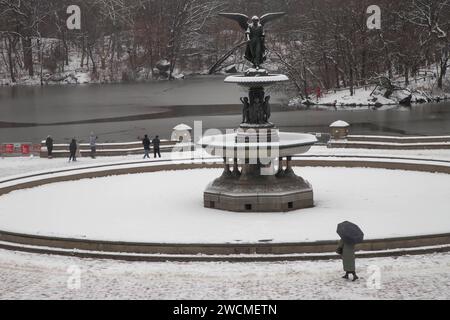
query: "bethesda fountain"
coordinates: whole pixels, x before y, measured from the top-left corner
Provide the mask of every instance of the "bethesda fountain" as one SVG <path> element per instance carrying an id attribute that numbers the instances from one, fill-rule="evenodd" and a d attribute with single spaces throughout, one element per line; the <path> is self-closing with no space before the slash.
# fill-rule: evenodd
<path id="1" fill-rule="evenodd" d="M 291 163 L 292 156 L 307 152 L 317 141 L 315 136 L 308 134 L 280 132 L 270 120 L 270 96 L 266 94 L 266 90 L 275 84 L 283 83 L 289 80 L 287 76 L 280 74 L 272 74 L 265 70 L 262 65 L 266 59 L 266 54 L 264 26 L 268 22 L 284 15 L 286 13 L 271 13 L 264 15 L 259 18 L 255 16 L 251 20 L 246 15 L 233 13 L 222 13 L 221 16 L 237 21 L 245 32 L 247 44 L 245 58 L 253 64 L 253 68 L 248 69 L 244 74 L 231 76 L 225 79 L 226 83 L 236 84 L 248 90 L 248 96 L 240 99 L 243 105 L 242 122 L 239 127 L 231 133 L 203 137 L 199 143 L 209 154 L 223 158 L 224 171 L 221 176 L 209 184 L 204 193 L 204 207 L 237 212 L 282 212 L 311 207 L 314 205 L 312 185 L 293 171 Z"/>

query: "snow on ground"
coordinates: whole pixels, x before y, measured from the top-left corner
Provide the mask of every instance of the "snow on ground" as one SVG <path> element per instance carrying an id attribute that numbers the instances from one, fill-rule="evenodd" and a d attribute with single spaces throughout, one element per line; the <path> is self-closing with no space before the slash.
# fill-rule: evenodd
<path id="1" fill-rule="evenodd" d="M 339 109 L 345 109 L 349 107 L 355 108 L 361 106 L 375 106 L 378 108 L 384 106 L 393 106 L 397 105 L 404 99 L 411 95 L 411 101 L 414 103 L 421 103 L 429 101 L 433 99 L 450 99 L 450 93 L 447 88 L 443 91 L 437 89 L 437 79 L 431 75 L 435 72 L 431 69 L 425 70 L 427 75 L 417 79 L 412 79 L 409 85 L 402 90 L 397 90 L 388 98 L 384 97 L 385 89 L 376 89 L 374 85 L 370 85 L 362 87 L 356 87 L 352 96 L 349 89 L 343 89 L 331 90 L 325 93 L 318 100 L 316 95 L 313 93 L 308 101 L 304 101 L 299 97 L 291 99 L 289 106 L 294 107 L 298 107 L 306 103 L 324 106 L 334 106 Z M 450 85 L 450 73 L 444 81 L 446 87 Z M 401 77 L 397 77 L 396 82 L 399 87 L 403 86 Z"/>
<path id="2" fill-rule="evenodd" d="M 64 72 L 58 68 L 51 70 L 44 66 L 42 72 L 42 84 L 51 85 L 80 84 L 121 82 L 130 80 L 123 78 L 123 71 L 128 63 L 129 57 L 126 49 L 123 54 L 118 61 L 114 61 L 114 65 L 111 69 L 110 63 L 106 64 L 105 68 L 97 68 L 97 75 L 93 74 L 89 65 L 85 62 L 82 67 L 81 61 L 82 57 L 82 53 L 78 50 L 69 44 L 68 61 L 68 65 L 64 65 Z M 12 82 L 8 73 L 0 68 L 0 86 L 6 86 L 23 85 L 36 86 L 41 85 L 41 63 L 34 63 L 35 76 L 30 77 L 27 70 L 20 69 L 16 75 L 16 83 Z M 49 50 L 59 43 L 59 40 L 54 38 L 42 38 L 40 40 L 46 55 L 49 55 Z M 135 81 L 146 81 L 152 78 L 152 70 L 145 68 L 141 68 L 137 73 Z M 184 79 L 184 74 L 176 67 L 173 73 L 174 79 Z M 192 74 L 194 71 L 185 70 L 187 74 Z M 37 47 L 36 43 L 37 39 L 33 39 L 34 46 Z M 34 56 L 38 54 L 38 50 L 34 50 Z M 108 42 L 108 37 L 105 37 L 105 41 Z M 98 66 L 101 61 L 97 61 Z M 162 76 L 161 79 L 167 79 Z M 34 60 L 38 60 L 36 56 Z"/>
<path id="3" fill-rule="evenodd" d="M 373 105 L 377 102 L 384 105 L 398 105 L 398 100 L 397 102 L 393 100 L 385 98 L 381 95 L 377 95 L 374 102 L 374 97 L 370 96 L 374 88 L 368 87 L 366 88 L 361 88 L 355 89 L 355 93 L 351 97 L 349 91 L 339 91 L 325 95 L 323 98 L 319 99 L 318 103 L 323 104 L 332 104 L 336 101 L 338 106 L 343 105 L 348 105 L 352 104 L 359 105 Z"/>
<path id="4" fill-rule="evenodd" d="M 427 102 L 430 98 L 450 99 L 450 94 L 446 93 L 438 94 L 431 96 L 423 91 L 408 91 L 404 90 L 396 95 L 394 95 L 390 98 L 386 98 L 383 96 L 383 92 L 375 91 L 372 95 L 372 93 L 375 88 L 372 85 L 364 88 L 356 88 L 354 94 L 351 96 L 349 90 L 342 90 L 328 93 L 319 99 L 313 98 L 307 103 L 322 106 L 334 106 L 339 109 L 345 109 L 350 107 L 354 108 L 356 107 L 371 106 L 383 109 L 383 106 L 397 106 L 401 100 L 405 98 L 410 94 L 412 94 L 412 102 L 414 103 Z M 289 107 L 297 107 L 306 102 L 299 98 L 294 98 L 289 103 Z"/>
<path id="5" fill-rule="evenodd" d="M 44 158 L 34 157 L 0 158 L 0 178 L 8 177 L 33 172 L 60 169 L 66 169 L 105 164 L 138 161 L 142 160 L 142 155 L 130 155 L 128 156 L 100 157 L 93 159 L 86 157 L 78 158 L 77 162 L 68 163 L 66 158 L 55 158 L 50 160 Z M 330 149 L 324 146 L 313 146 L 306 155 L 310 156 L 314 155 L 325 156 L 374 156 L 397 157 L 402 157 L 441 160 L 450 160 L 450 150 L 387 150 L 355 149 L 345 148 L 341 149 L 337 148 Z M 190 157 L 192 153 L 180 153 L 176 154 L 170 153 L 162 153 L 162 159 L 169 159 Z M 201 151 L 200 156 L 207 157 L 205 153 Z M 153 157 L 150 161 L 154 161 Z"/>
<path id="6" fill-rule="evenodd" d="M 0 250 L 0 299 L 216 299 L 220 300 L 237 299 L 368 299 L 450 299 L 450 253 L 419 256 L 407 256 L 396 258 L 357 259 L 357 270 L 361 278 L 357 283 L 340 279 L 343 273 L 340 260 L 326 261 L 262 263 L 174 263 L 170 262 L 162 263 L 128 262 L 86 259 L 12 252 Z M 80 270 L 80 289 L 67 285 L 74 283 L 71 279 L 74 270 Z M 376 270 L 380 271 L 379 290 L 373 283 Z"/>
<path id="7" fill-rule="evenodd" d="M 315 195 L 315 207 L 287 213 L 235 213 L 203 208 L 203 191 L 209 182 L 220 176 L 221 169 L 202 169 L 178 171 L 165 171 L 145 174 L 116 176 L 50 184 L 30 189 L 15 191 L 0 198 L 0 229 L 13 232 L 86 239 L 139 242 L 174 243 L 220 243 L 225 242 L 254 243 L 264 239 L 276 242 L 306 242 L 322 240 L 336 240 L 336 224 L 348 220 L 360 225 L 368 239 L 442 233 L 450 232 L 450 215 L 448 211 L 450 204 L 450 176 L 446 174 L 434 174 L 418 172 L 354 168 L 296 168 L 296 172 L 312 183 Z"/>
<path id="8" fill-rule="evenodd" d="M 81 54 L 69 46 L 69 54 L 68 65 L 64 65 L 64 71 L 57 70 L 51 71 L 45 68 L 42 71 L 43 84 L 85 84 L 93 82 L 98 82 L 93 79 L 92 80 L 90 70 L 85 66 L 81 68 Z M 19 70 L 19 74 L 16 74 L 16 82 L 12 83 L 8 74 L 4 73 L 0 75 L 0 86 L 5 85 L 11 86 L 14 85 L 27 85 L 34 86 L 41 85 L 40 69 L 41 65 L 36 62 L 34 66 L 35 70 L 35 75 L 32 77 L 27 74 L 26 70 Z M 42 38 L 40 40 L 46 54 L 48 54 L 48 50 L 58 44 L 59 40 L 54 38 Z M 33 38 L 34 46 L 37 46 L 36 41 L 38 40 Z M 34 54 L 36 55 L 39 53 L 35 49 Z"/>
<path id="9" fill-rule="evenodd" d="M 67 158 L 56 158 L 50 159 L 35 157 L 24 157 L 4 158 L 0 158 L 0 178 L 6 177 L 10 177 L 23 174 L 61 169 L 74 169 L 89 166 L 94 166 L 108 164 L 125 163 L 130 162 L 143 161 L 143 155 L 129 155 L 127 156 L 121 156 L 99 157 L 92 159 L 89 157 L 85 157 L 77 158 L 77 161 L 69 163 Z M 165 153 L 161 153 L 161 158 L 154 159 L 151 153 L 151 159 L 145 161 L 169 160 L 190 157 L 192 153 Z M 202 152 L 197 154 L 203 155 Z"/>
<path id="10" fill-rule="evenodd" d="M 340 261 L 282 262 L 254 263 L 153 263 L 84 259 L 23 253 L 0 250 L 0 299 L 346 299 L 450 299 L 450 253 L 419 256 L 406 256 L 395 258 L 357 259 L 357 267 L 361 280 L 355 283 L 341 279 L 342 269 Z M 105 163 L 141 160 L 139 156 L 89 159 L 84 157 L 77 163 L 67 163 L 65 159 L 16 158 L 10 159 L 0 159 L 0 177 L 27 173 L 33 171 L 90 165 Z M 375 150 L 329 149 L 315 145 L 308 154 L 335 155 L 378 155 L 450 160 L 450 150 L 393 150 L 385 151 Z M 70 289 L 67 285 L 71 275 L 68 271 L 70 267 L 81 268 L 81 289 Z M 377 290 L 367 284 L 377 267 L 381 273 L 381 288 Z"/>

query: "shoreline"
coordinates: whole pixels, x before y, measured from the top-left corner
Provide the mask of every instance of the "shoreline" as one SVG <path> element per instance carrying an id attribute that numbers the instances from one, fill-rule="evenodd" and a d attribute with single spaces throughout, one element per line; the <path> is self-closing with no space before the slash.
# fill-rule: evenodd
<path id="1" fill-rule="evenodd" d="M 450 93 L 446 92 L 439 94 L 426 93 L 426 96 L 422 93 L 419 97 L 413 98 L 408 102 L 396 101 L 382 97 L 382 102 L 378 101 L 370 102 L 363 102 L 361 101 L 355 102 L 358 98 L 354 96 L 350 98 L 352 102 L 342 102 L 346 96 L 341 97 L 340 100 L 336 100 L 333 102 L 325 101 L 327 102 L 315 102 L 310 99 L 301 100 L 297 97 L 291 98 L 289 101 L 288 107 L 297 108 L 304 107 L 308 108 L 315 107 L 322 107 L 335 108 L 337 111 L 340 108 L 354 108 L 365 107 L 372 108 L 375 110 L 388 106 L 389 107 L 401 106 L 407 108 L 411 107 L 413 105 L 436 103 L 446 102 L 450 100 Z M 324 101 L 326 98 L 322 98 Z"/>
<path id="2" fill-rule="evenodd" d="M 308 106 L 316 106 L 337 107 L 369 107 L 380 108 L 384 106 L 396 106 L 409 107 L 413 105 L 425 104 L 434 103 L 442 103 L 447 101 L 450 100 L 450 94 L 444 96 L 439 98 L 435 98 L 431 101 L 413 101 L 410 105 L 397 103 L 374 104 L 356 104 L 352 103 L 348 104 L 341 104 L 335 105 L 326 103 L 322 103 L 312 104 Z"/>
<path id="3" fill-rule="evenodd" d="M 225 76 L 225 74 L 216 74 L 212 75 L 201 73 L 190 73 L 186 74 L 183 74 L 182 77 L 175 77 L 171 79 L 160 78 L 139 80 L 131 81 L 120 80 L 114 81 L 109 81 L 93 80 L 91 79 L 80 82 L 66 82 L 65 79 L 69 78 L 69 77 L 73 79 L 78 77 L 68 75 L 64 80 L 58 81 L 54 81 L 44 80 L 42 85 L 39 78 L 27 79 L 22 79 L 16 82 L 12 82 L 8 79 L 0 79 L 0 88 L 17 87 L 35 87 L 58 86 L 72 86 L 95 85 L 127 85 L 151 83 L 160 82 L 167 82 L 187 80 L 200 77 L 206 77 Z"/>

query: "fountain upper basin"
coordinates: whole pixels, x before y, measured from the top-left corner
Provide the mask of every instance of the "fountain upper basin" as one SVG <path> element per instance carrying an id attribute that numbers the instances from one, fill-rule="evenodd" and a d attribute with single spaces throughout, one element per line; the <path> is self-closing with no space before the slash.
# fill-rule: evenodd
<path id="1" fill-rule="evenodd" d="M 255 142 L 251 141 L 247 142 L 241 141 L 243 142 L 237 141 L 238 133 L 219 135 L 205 136 L 199 140 L 198 145 L 201 145 L 210 155 L 232 158 L 264 158 L 283 157 L 306 153 L 318 140 L 315 136 L 310 134 L 294 133 L 279 132 L 277 141 L 267 142 Z"/>
<path id="2" fill-rule="evenodd" d="M 288 81 L 289 79 L 287 76 L 279 74 L 268 74 L 266 75 L 249 76 L 247 75 L 237 75 L 229 76 L 223 81 L 226 83 L 232 83 L 247 87 L 264 86 L 272 85 L 277 83 L 284 82 Z"/>

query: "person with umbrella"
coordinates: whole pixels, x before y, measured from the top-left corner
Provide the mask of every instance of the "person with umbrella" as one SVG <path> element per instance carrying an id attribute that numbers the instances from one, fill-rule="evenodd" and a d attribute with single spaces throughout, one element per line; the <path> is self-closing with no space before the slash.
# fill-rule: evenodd
<path id="1" fill-rule="evenodd" d="M 343 264 L 343 268 L 346 273 L 343 277 L 345 279 L 349 279 L 350 273 L 353 277 L 353 282 L 360 278 L 356 275 L 355 256 L 355 245 L 362 242 L 364 237 L 364 234 L 358 226 L 350 222 L 346 221 L 339 224 L 337 228 L 337 232 L 341 239 L 339 242 L 338 247 L 336 252 L 342 257 Z"/>

